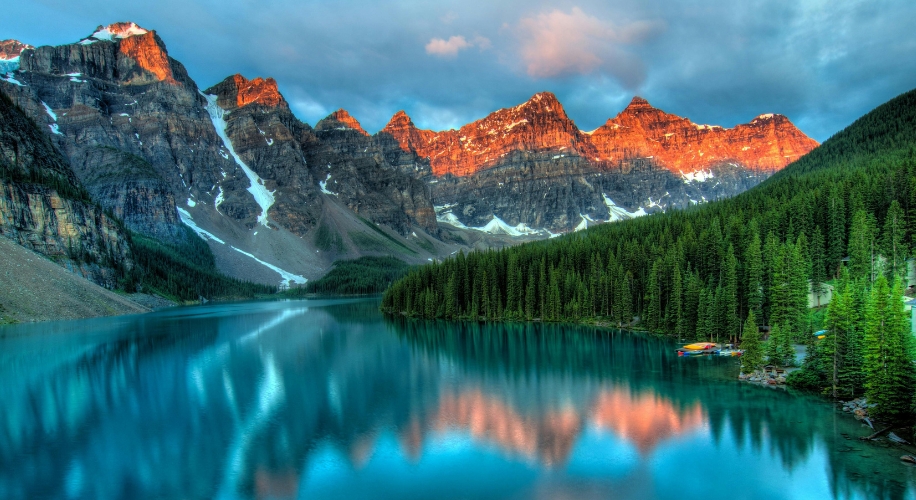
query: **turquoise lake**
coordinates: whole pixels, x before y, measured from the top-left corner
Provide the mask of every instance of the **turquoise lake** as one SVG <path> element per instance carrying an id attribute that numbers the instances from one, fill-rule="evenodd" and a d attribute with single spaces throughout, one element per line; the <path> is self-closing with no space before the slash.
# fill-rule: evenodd
<path id="1" fill-rule="evenodd" d="M 723 499 L 916 498 L 916 469 L 898 460 L 908 449 L 857 440 L 871 431 L 824 399 L 736 382 L 739 362 L 731 358 L 677 358 L 673 341 L 626 332 L 567 325 L 456 323 L 385 318 L 375 299 L 232 303 L 172 309 L 144 315 L 0 327 L 0 499 L 268 498 L 521 499 Z"/>

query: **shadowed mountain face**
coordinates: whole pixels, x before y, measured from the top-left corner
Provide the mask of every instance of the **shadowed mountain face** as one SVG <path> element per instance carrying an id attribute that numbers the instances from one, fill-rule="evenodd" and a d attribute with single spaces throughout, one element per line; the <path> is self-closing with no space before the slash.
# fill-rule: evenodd
<path id="1" fill-rule="evenodd" d="M 0 88 L 38 124 L 61 151 L 92 198 L 123 220 L 128 228 L 165 242 L 182 243 L 185 224 L 209 241 L 221 269 L 235 276 L 268 283 L 277 281 L 275 267 L 309 279 L 323 274 L 335 259 L 392 252 L 414 263 L 450 254 L 462 246 L 486 247 L 556 234 L 740 193 L 816 145 L 781 115 L 765 115 L 731 129 L 696 124 L 653 108 L 640 97 L 595 132 L 581 132 L 552 93 L 542 92 L 516 107 L 499 110 L 458 130 L 438 132 L 417 129 L 407 115 L 400 111 L 383 130 L 371 136 L 347 110 L 339 109 L 312 127 L 296 119 L 273 78 L 249 78 L 236 74 L 202 92 L 179 62 L 171 58 L 157 33 L 129 22 L 100 27 L 85 39 L 69 45 L 36 48 L 11 40 L 0 42 Z M 397 245 L 382 244 L 378 230 Z"/>

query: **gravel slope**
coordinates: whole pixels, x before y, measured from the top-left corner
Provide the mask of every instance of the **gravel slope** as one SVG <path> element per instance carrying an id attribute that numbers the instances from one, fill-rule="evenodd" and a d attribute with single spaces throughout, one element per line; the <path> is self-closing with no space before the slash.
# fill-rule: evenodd
<path id="1" fill-rule="evenodd" d="M 21 246 L 4 237 L 0 237 L 0 323 L 14 321 L 25 322 L 59 320 L 148 312 L 150 309 L 101 287 L 55 264 L 44 257 Z"/>

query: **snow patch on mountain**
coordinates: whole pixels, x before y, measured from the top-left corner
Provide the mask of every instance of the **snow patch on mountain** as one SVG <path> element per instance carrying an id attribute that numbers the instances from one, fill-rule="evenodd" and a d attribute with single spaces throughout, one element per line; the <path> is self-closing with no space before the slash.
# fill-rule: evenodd
<path id="1" fill-rule="evenodd" d="M 100 41 L 113 41 L 117 39 L 123 39 L 133 36 L 147 34 L 148 30 L 142 28 L 133 22 L 128 23 L 117 23 L 102 27 L 101 26 L 92 34 L 88 37 L 80 41 L 79 44 L 84 45 L 88 45 Z"/>
<path id="2" fill-rule="evenodd" d="M 619 206 L 605 194 L 602 194 L 605 204 L 608 209 L 610 215 L 609 222 L 632 219 L 633 218 L 647 215 L 643 207 L 639 207 L 636 211 L 630 212 L 624 208 Z"/>
<path id="3" fill-rule="evenodd" d="M 0 80 L 4 81 L 11 84 L 19 86 L 25 86 L 25 85 L 18 81 L 13 77 L 13 73 L 7 73 L 7 74 L 0 76 Z"/>
<path id="4" fill-rule="evenodd" d="M 252 254 L 230 245 L 233 250 L 247 256 L 281 275 L 282 279 L 280 285 L 281 288 L 289 288 L 290 282 L 294 282 L 298 284 L 305 284 L 308 280 L 300 275 L 296 275 L 259 259 Z"/>
<path id="5" fill-rule="evenodd" d="M 575 232 L 579 231 L 584 230 L 588 228 L 588 220 L 585 216 L 580 214 L 581 221 L 574 229 Z"/>
<path id="6" fill-rule="evenodd" d="M 202 238 L 211 240 L 221 244 L 225 244 L 225 242 L 211 233 L 201 228 L 194 222 L 192 217 L 188 211 L 178 206 L 177 210 L 182 223 L 190 228 Z"/>
<path id="7" fill-rule="evenodd" d="M 320 189 L 323 193 L 331 195 L 338 196 L 338 194 L 331 191 L 327 189 L 327 184 L 328 182 L 331 178 L 331 173 L 328 173 L 326 178 L 324 181 L 320 181 L 319 184 Z"/>
<path id="8" fill-rule="evenodd" d="M 681 176 L 685 183 L 700 182 L 705 182 L 710 179 L 714 178 L 714 174 L 710 171 L 699 170 L 695 172 L 682 173 Z"/>
<path id="9" fill-rule="evenodd" d="M 470 227 L 461 222 L 451 209 L 457 205 L 448 205 L 434 206 L 438 222 L 445 223 L 457 228 L 479 231 L 491 234 L 503 234 L 515 237 L 522 236 L 544 234 L 551 234 L 549 231 L 532 228 L 525 223 L 520 223 L 516 226 L 512 226 L 495 215 L 486 225 L 479 227 Z"/>
<path id="10" fill-rule="evenodd" d="M 43 101 L 41 101 L 42 106 L 45 108 L 46 112 L 52 119 L 52 120 L 56 122 L 58 118 L 57 117 L 57 116 L 49 106 Z"/>
<path id="11" fill-rule="evenodd" d="M 249 179 L 250 183 L 248 190 L 262 210 L 257 221 L 267 227 L 268 221 L 268 210 L 275 201 L 274 192 L 268 190 L 259 176 L 245 164 L 235 151 L 231 142 L 226 133 L 225 111 L 217 103 L 217 96 L 200 93 L 207 101 L 206 107 L 217 133 L 222 140 L 225 148 Z"/>

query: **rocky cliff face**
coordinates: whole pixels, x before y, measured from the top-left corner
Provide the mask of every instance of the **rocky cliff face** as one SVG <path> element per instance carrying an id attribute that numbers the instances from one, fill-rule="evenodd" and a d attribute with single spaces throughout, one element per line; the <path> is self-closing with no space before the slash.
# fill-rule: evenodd
<path id="1" fill-rule="evenodd" d="M 206 90 L 204 94 L 215 96 L 215 104 L 224 111 L 225 133 L 239 159 L 257 175 L 271 201 L 267 210 L 268 219 L 301 237 L 313 228 L 321 213 L 320 194 L 315 180 L 311 175 L 302 145 L 312 141 L 311 128 L 293 116 L 286 101 L 279 92 L 273 79 L 257 79 L 249 80 L 240 75 L 235 75 Z M 219 198 L 214 206 L 222 212 L 223 201 Z"/>
<path id="2" fill-rule="evenodd" d="M 0 94 L 0 207 L 0 233 L 22 245 L 40 253 L 99 284 L 112 288 L 116 285 L 118 265 L 129 270 L 133 265 L 126 237 L 122 228 L 91 201 L 67 163 L 46 135 L 7 98 Z"/>
<path id="3" fill-rule="evenodd" d="M 314 129 L 318 142 L 308 149 L 312 165 L 326 175 L 321 185 L 325 192 L 331 194 L 356 213 L 373 221 L 387 225 L 402 235 L 408 235 L 415 224 L 431 235 L 439 234 L 429 187 L 425 183 L 416 178 L 407 166 L 416 161 L 415 155 L 387 154 L 393 144 L 381 142 L 369 136 L 355 119 L 344 110 L 338 110 L 319 122 Z M 320 178 L 320 173 L 316 172 L 316 177 Z"/>
<path id="4" fill-rule="evenodd" d="M 315 225 L 320 217 L 325 197 L 330 196 L 364 218 L 376 223 L 387 225 L 403 235 L 409 234 L 415 223 L 434 234 L 437 226 L 428 190 L 423 183 L 403 174 L 386 163 L 366 132 L 345 110 L 339 110 L 317 124 L 314 130 L 294 117 L 272 78 L 249 80 L 240 75 L 235 75 L 206 90 L 204 94 L 216 96 L 216 103 L 225 110 L 226 132 L 240 158 L 262 179 L 275 200 L 270 210 L 271 219 L 299 236 L 305 236 Z"/>

